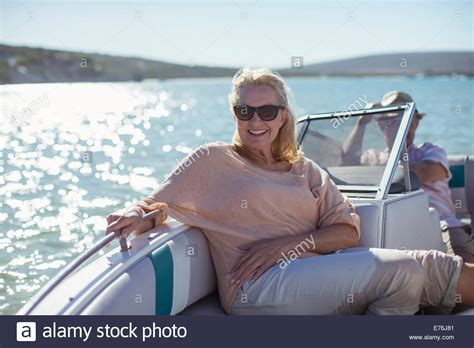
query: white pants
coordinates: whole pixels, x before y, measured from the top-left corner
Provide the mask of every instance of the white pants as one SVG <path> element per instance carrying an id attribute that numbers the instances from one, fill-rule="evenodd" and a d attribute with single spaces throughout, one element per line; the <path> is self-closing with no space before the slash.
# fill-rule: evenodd
<path id="1" fill-rule="evenodd" d="M 349 248 L 338 253 L 294 260 L 282 268 L 281 264 L 274 265 L 253 283 L 246 281 L 241 285 L 231 309 L 231 314 L 244 315 L 337 315 L 360 314 L 397 315 L 411 315 L 418 311 L 420 306 L 440 306 L 450 311 L 455 305 L 456 289 L 462 266 L 462 258 L 454 255 L 448 255 L 439 251 L 382 249 L 378 248 Z"/>

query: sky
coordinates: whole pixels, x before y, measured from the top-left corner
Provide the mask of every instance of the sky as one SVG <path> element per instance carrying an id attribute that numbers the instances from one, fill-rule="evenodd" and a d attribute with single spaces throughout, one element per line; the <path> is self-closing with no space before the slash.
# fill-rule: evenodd
<path id="1" fill-rule="evenodd" d="M 140 57 L 184 64 L 238 67 L 246 65 L 279 68 L 290 67 L 292 57 L 303 57 L 304 64 L 314 63 L 374 54 L 431 51 L 473 50 L 473 15 L 474 1 L 430 1 L 426 0 L 410 1 L 297 1 L 244 0 L 174 1 L 146 0 L 140 1 L 46 0 L 26 1 L 0 0 L 0 43 L 26 46 Z"/>

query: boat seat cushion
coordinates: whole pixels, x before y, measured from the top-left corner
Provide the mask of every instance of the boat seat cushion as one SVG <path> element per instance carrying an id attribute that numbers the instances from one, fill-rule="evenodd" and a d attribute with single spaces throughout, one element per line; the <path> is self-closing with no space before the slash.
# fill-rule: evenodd
<path id="1" fill-rule="evenodd" d="M 226 314 L 221 305 L 218 293 L 219 292 L 215 291 L 214 292 L 201 299 L 195 303 L 183 310 L 179 315 L 226 315 Z"/>

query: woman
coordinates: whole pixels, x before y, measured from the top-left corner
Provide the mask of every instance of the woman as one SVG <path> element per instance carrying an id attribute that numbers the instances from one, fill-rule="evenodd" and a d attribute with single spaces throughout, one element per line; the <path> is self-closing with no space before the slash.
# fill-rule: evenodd
<path id="1" fill-rule="evenodd" d="M 437 251 L 407 251 L 357 247 L 360 234 L 358 217 L 352 205 L 340 192 L 324 171 L 298 151 L 295 139 L 295 121 L 289 105 L 287 89 L 282 77 L 266 69 L 253 70 L 246 68 L 234 76 L 230 102 L 236 126 L 232 145 L 218 142 L 202 146 L 186 158 L 149 197 L 134 207 L 108 216 L 108 232 L 121 230 L 124 235 L 143 232 L 153 227 L 153 223 L 141 221 L 145 212 L 161 208 L 181 222 L 201 228 L 208 239 L 217 275 L 220 298 L 225 311 L 230 314 L 414 314 L 421 305 L 441 306 L 451 309 L 459 298 L 465 306 L 474 306 L 474 294 L 467 289 L 474 288 L 474 265 L 463 264 L 461 257 L 447 255 Z M 155 225 L 163 222 L 167 215 L 162 214 L 154 221 Z"/>

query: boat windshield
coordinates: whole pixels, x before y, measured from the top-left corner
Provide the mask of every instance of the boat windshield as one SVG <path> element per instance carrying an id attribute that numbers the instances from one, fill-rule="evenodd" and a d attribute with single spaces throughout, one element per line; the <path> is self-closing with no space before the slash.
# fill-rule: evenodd
<path id="1" fill-rule="evenodd" d="M 404 141 L 409 123 L 412 118 L 414 103 L 398 106 L 363 110 L 354 112 L 336 112 L 328 114 L 309 115 L 298 120 L 298 137 L 300 146 L 306 157 L 312 159 L 327 172 L 342 191 L 385 191 L 384 196 L 389 192 L 385 188 L 392 183 L 392 178 L 398 174 L 403 175 L 403 169 L 399 160 L 400 156 L 404 151 Z"/>

